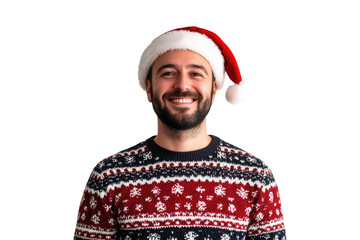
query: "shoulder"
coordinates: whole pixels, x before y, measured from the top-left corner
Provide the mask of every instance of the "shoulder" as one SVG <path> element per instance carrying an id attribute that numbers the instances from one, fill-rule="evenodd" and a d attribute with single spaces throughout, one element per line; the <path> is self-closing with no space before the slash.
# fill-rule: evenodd
<path id="1" fill-rule="evenodd" d="M 256 167 L 264 169 L 268 169 L 268 166 L 260 159 L 254 155 L 228 142 L 221 139 L 220 140 L 220 145 L 219 143 L 218 151 L 220 151 L 228 155 L 229 160 L 235 163 L 251 167 Z"/>
<path id="2" fill-rule="evenodd" d="M 113 174 L 113 171 L 118 171 L 121 169 L 126 169 L 130 167 L 134 167 L 135 165 L 139 163 L 139 159 L 143 159 L 143 156 L 147 154 L 148 149 L 147 144 L 147 139 L 133 146 L 120 151 L 100 161 L 95 167 L 93 171 L 92 175 L 97 175 L 98 178 L 103 178 L 110 174 Z"/>
<path id="3" fill-rule="evenodd" d="M 225 160 L 227 165 L 228 165 L 236 171 L 239 171 L 247 175 L 248 179 L 254 182 L 258 182 L 260 185 L 267 186 L 271 186 L 275 184 L 275 179 L 272 172 L 268 166 L 263 161 L 252 154 L 236 146 L 225 141 L 220 139 L 220 143 L 218 149 L 218 159 L 221 155 L 224 159 L 221 161 Z"/>

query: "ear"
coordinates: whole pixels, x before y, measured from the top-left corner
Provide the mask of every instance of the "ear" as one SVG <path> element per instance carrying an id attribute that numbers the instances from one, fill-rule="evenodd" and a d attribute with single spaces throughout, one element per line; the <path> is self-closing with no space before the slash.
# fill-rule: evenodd
<path id="1" fill-rule="evenodd" d="M 150 80 L 146 79 L 145 81 L 145 85 L 147 96 L 149 102 L 152 102 L 151 89 L 151 84 Z"/>
<path id="2" fill-rule="evenodd" d="M 212 104 L 214 102 L 216 93 L 217 91 L 217 86 L 215 81 L 213 81 L 213 85 L 212 98 Z"/>

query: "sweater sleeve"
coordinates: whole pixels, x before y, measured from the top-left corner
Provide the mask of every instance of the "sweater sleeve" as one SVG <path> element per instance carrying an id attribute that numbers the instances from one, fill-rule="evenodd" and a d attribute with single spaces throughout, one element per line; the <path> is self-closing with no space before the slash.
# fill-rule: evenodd
<path id="1" fill-rule="evenodd" d="M 272 174 L 269 169 L 269 174 L 265 177 L 260 186 L 254 199 L 253 206 L 252 210 L 250 214 L 250 223 L 248 229 L 248 233 L 247 240 L 258 240 L 262 239 L 273 240 L 286 240 L 285 230 L 283 218 L 279 193 L 277 185 Z"/>
<path id="2" fill-rule="evenodd" d="M 74 240 L 99 240 L 105 239 L 109 240 L 116 239 L 117 229 L 117 224 L 112 198 L 107 190 L 108 186 L 105 179 L 103 179 L 95 168 L 90 177 L 85 188 L 80 205 L 74 238 Z"/>

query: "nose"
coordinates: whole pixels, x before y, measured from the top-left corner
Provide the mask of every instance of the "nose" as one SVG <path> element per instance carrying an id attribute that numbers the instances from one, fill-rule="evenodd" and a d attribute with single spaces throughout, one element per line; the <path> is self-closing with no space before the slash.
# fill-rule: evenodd
<path id="1" fill-rule="evenodd" d="M 190 79 L 184 73 L 180 73 L 176 79 L 175 83 L 174 84 L 174 88 L 182 92 L 188 91 L 191 87 L 190 83 Z"/>

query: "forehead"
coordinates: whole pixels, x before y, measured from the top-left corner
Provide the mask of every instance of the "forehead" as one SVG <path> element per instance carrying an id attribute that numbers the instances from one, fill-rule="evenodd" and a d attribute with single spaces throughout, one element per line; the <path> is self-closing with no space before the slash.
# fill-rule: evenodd
<path id="1" fill-rule="evenodd" d="M 198 53 L 188 50 L 173 50 L 165 53 L 160 56 L 154 61 L 153 66 L 155 70 L 160 67 L 166 64 L 172 64 L 180 67 L 189 65 L 194 64 L 201 65 L 206 68 L 211 70 L 211 67 L 208 61 Z"/>

